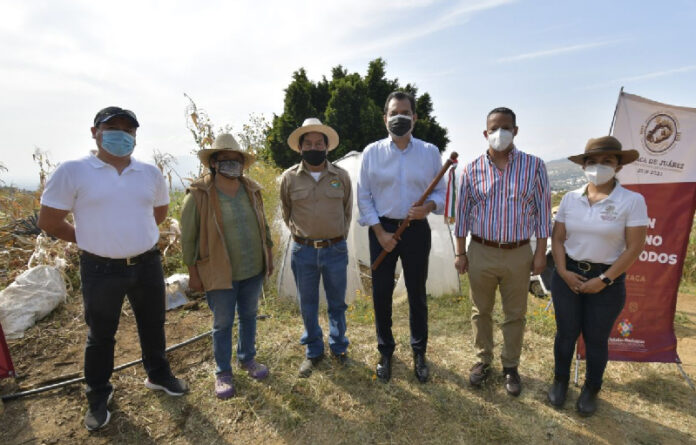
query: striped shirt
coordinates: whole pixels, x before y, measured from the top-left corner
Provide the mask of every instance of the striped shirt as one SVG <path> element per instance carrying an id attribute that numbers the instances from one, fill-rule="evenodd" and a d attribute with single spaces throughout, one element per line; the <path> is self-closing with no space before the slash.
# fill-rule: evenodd
<path id="1" fill-rule="evenodd" d="M 547 174 L 544 162 L 539 158 L 513 148 L 508 157 L 508 164 L 504 170 L 499 170 L 486 153 L 466 166 L 462 174 L 456 216 L 455 233 L 456 237 L 466 237 L 468 232 L 487 240 L 502 242 L 513 242 L 530 239 L 533 235 L 539 238 L 547 238 L 551 232 L 551 200 Z"/>

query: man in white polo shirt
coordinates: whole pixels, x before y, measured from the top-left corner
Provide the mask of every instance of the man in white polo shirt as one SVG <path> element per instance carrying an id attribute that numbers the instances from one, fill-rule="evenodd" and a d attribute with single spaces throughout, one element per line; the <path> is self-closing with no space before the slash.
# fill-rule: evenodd
<path id="1" fill-rule="evenodd" d="M 87 430 L 94 430 L 105 426 L 111 417 L 107 407 L 114 389 L 109 381 L 113 370 L 115 337 L 124 296 L 127 295 L 135 316 L 140 339 L 143 363 L 148 376 L 144 383 L 148 388 L 162 390 L 171 395 L 181 395 L 188 391 L 187 383 L 173 376 L 165 355 L 165 286 L 159 251 L 156 246 L 159 236 L 158 224 L 166 218 L 169 201 L 166 183 L 160 171 L 153 165 L 142 163 L 131 157 L 139 124 L 133 112 L 116 107 L 107 107 L 97 113 L 91 131 L 98 149 L 95 155 L 62 163 L 51 176 L 42 195 L 38 225 L 50 235 L 77 244 L 80 250 L 80 268 L 85 318 L 89 329 L 85 351 L 84 373 L 87 386 L 86 394 L 89 406 L 85 419 Z M 65 220 L 71 211 L 74 218 L 74 226 Z"/>

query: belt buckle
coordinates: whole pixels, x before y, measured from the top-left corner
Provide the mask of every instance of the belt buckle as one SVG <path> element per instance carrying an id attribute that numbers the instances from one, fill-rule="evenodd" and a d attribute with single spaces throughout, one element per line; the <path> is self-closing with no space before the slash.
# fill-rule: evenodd
<path id="1" fill-rule="evenodd" d="M 321 243 L 325 241 L 321 240 L 312 240 L 313 247 L 316 249 L 319 249 L 323 247 L 324 246 L 320 246 Z"/>
<path id="2" fill-rule="evenodd" d="M 590 263 L 583 261 L 578 261 L 577 264 L 579 269 L 584 272 L 588 272 L 590 271 L 592 266 L 591 267 Z"/>
<path id="3" fill-rule="evenodd" d="M 129 266 L 136 264 L 134 261 L 133 261 L 135 257 L 128 257 L 124 260 L 126 260 L 126 265 Z"/>

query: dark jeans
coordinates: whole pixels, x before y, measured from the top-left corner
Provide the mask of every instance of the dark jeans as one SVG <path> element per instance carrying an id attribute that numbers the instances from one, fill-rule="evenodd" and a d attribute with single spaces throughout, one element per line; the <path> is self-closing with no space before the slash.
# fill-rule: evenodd
<path id="1" fill-rule="evenodd" d="M 155 251 L 136 264 L 128 266 L 121 263 L 100 261 L 83 254 L 80 260 L 80 268 L 85 319 L 89 329 L 85 351 L 84 373 L 87 385 L 87 398 L 91 405 L 107 397 L 113 387 L 109 382 L 114 365 L 114 353 L 115 337 L 124 298 L 127 295 L 135 316 L 140 341 L 143 363 L 148 376 L 152 380 L 157 381 L 171 374 L 168 362 L 165 355 L 165 286 L 159 251 Z"/>
<path id="2" fill-rule="evenodd" d="M 403 233 L 400 240 L 394 250 L 387 255 L 377 270 L 372 272 L 372 286 L 378 348 L 381 354 L 391 356 L 395 348 L 395 342 L 392 333 L 392 296 L 394 288 L 394 278 L 397 259 L 401 258 L 409 305 L 409 319 L 411 335 L 411 345 L 414 352 L 425 353 L 427 345 L 428 333 L 428 312 L 426 294 L 426 284 L 428 273 L 428 262 L 431 245 L 431 232 L 427 220 L 411 221 L 410 225 Z M 382 249 L 373 231 L 369 229 L 369 237 L 371 262 L 375 261 Z M 389 232 L 395 232 L 398 226 L 392 221 L 380 218 L 381 223 L 384 229 Z"/>
<path id="3" fill-rule="evenodd" d="M 618 277 L 612 285 L 595 294 L 575 294 L 555 270 L 552 280 L 552 296 L 556 319 L 557 331 L 554 344 L 555 378 L 561 381 L 568 381 L 570 376 L 570 368 L 577 339 L 582 332 L 586 347 L 586 370 L 585 383 L 590 387 L 597 390 L 601 388 L 603 375 L 608 361 L 608 341 L 611 330 L 625 303 L 625 273 Z M 598 270 L 584 274 L 580 270 L 569 265 L 569 270 L 591 278 L 601 274 Z"/>

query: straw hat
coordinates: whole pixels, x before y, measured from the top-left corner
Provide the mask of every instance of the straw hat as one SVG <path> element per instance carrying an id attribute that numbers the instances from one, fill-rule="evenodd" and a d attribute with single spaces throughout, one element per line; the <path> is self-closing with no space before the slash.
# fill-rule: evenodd
<path id="1" fill-rule="evenodd" d="M 255 160 L 254 156 L 241 148 L 233 136 L 228 133 L 224 133 L 217 136 L 211 148 L 209 149 L 201 149 L 197 154 L 202 164 L 206 167 L 208 167 L 210 158 L 213 154 L 223 151 L 231 151 L 239 153 L 244 157 L 244 169 L 248 168 Z"/>
<path id="2" fill-rule="evenodd" d="M 622 150 L 622 146 L 619 140 L 612 136 L 605 136 L 597 138 L 591 139 L 587 142 L 584 153 L 568 157 L 569 160 L 579 165 L 583 165 L 587 157 L 598 154 L 607 154 L 616 155 L 619 159 L 619 165 L 624 165 L 635 161 L 639 156 L 639 152 L 633 149 L 627 150 Z"/>
<path id="3" fill-rule="evenodd" d="M 336 131 L 332 128 L 326 125 L 323 125 L 319 119 L 315 118 L 308 118 L 303 122 L 302 126 L 293 131 L 288 138 L 287 142 L 291 149 L 297 152 L 301 152 L 299 141 L 302 135 L 312 132 L 317 132 L 326 135 L 328 139 L 328 144 L 327 151 L 331 151 L 337 147 L 339 143 L 339 137 Z"/>

